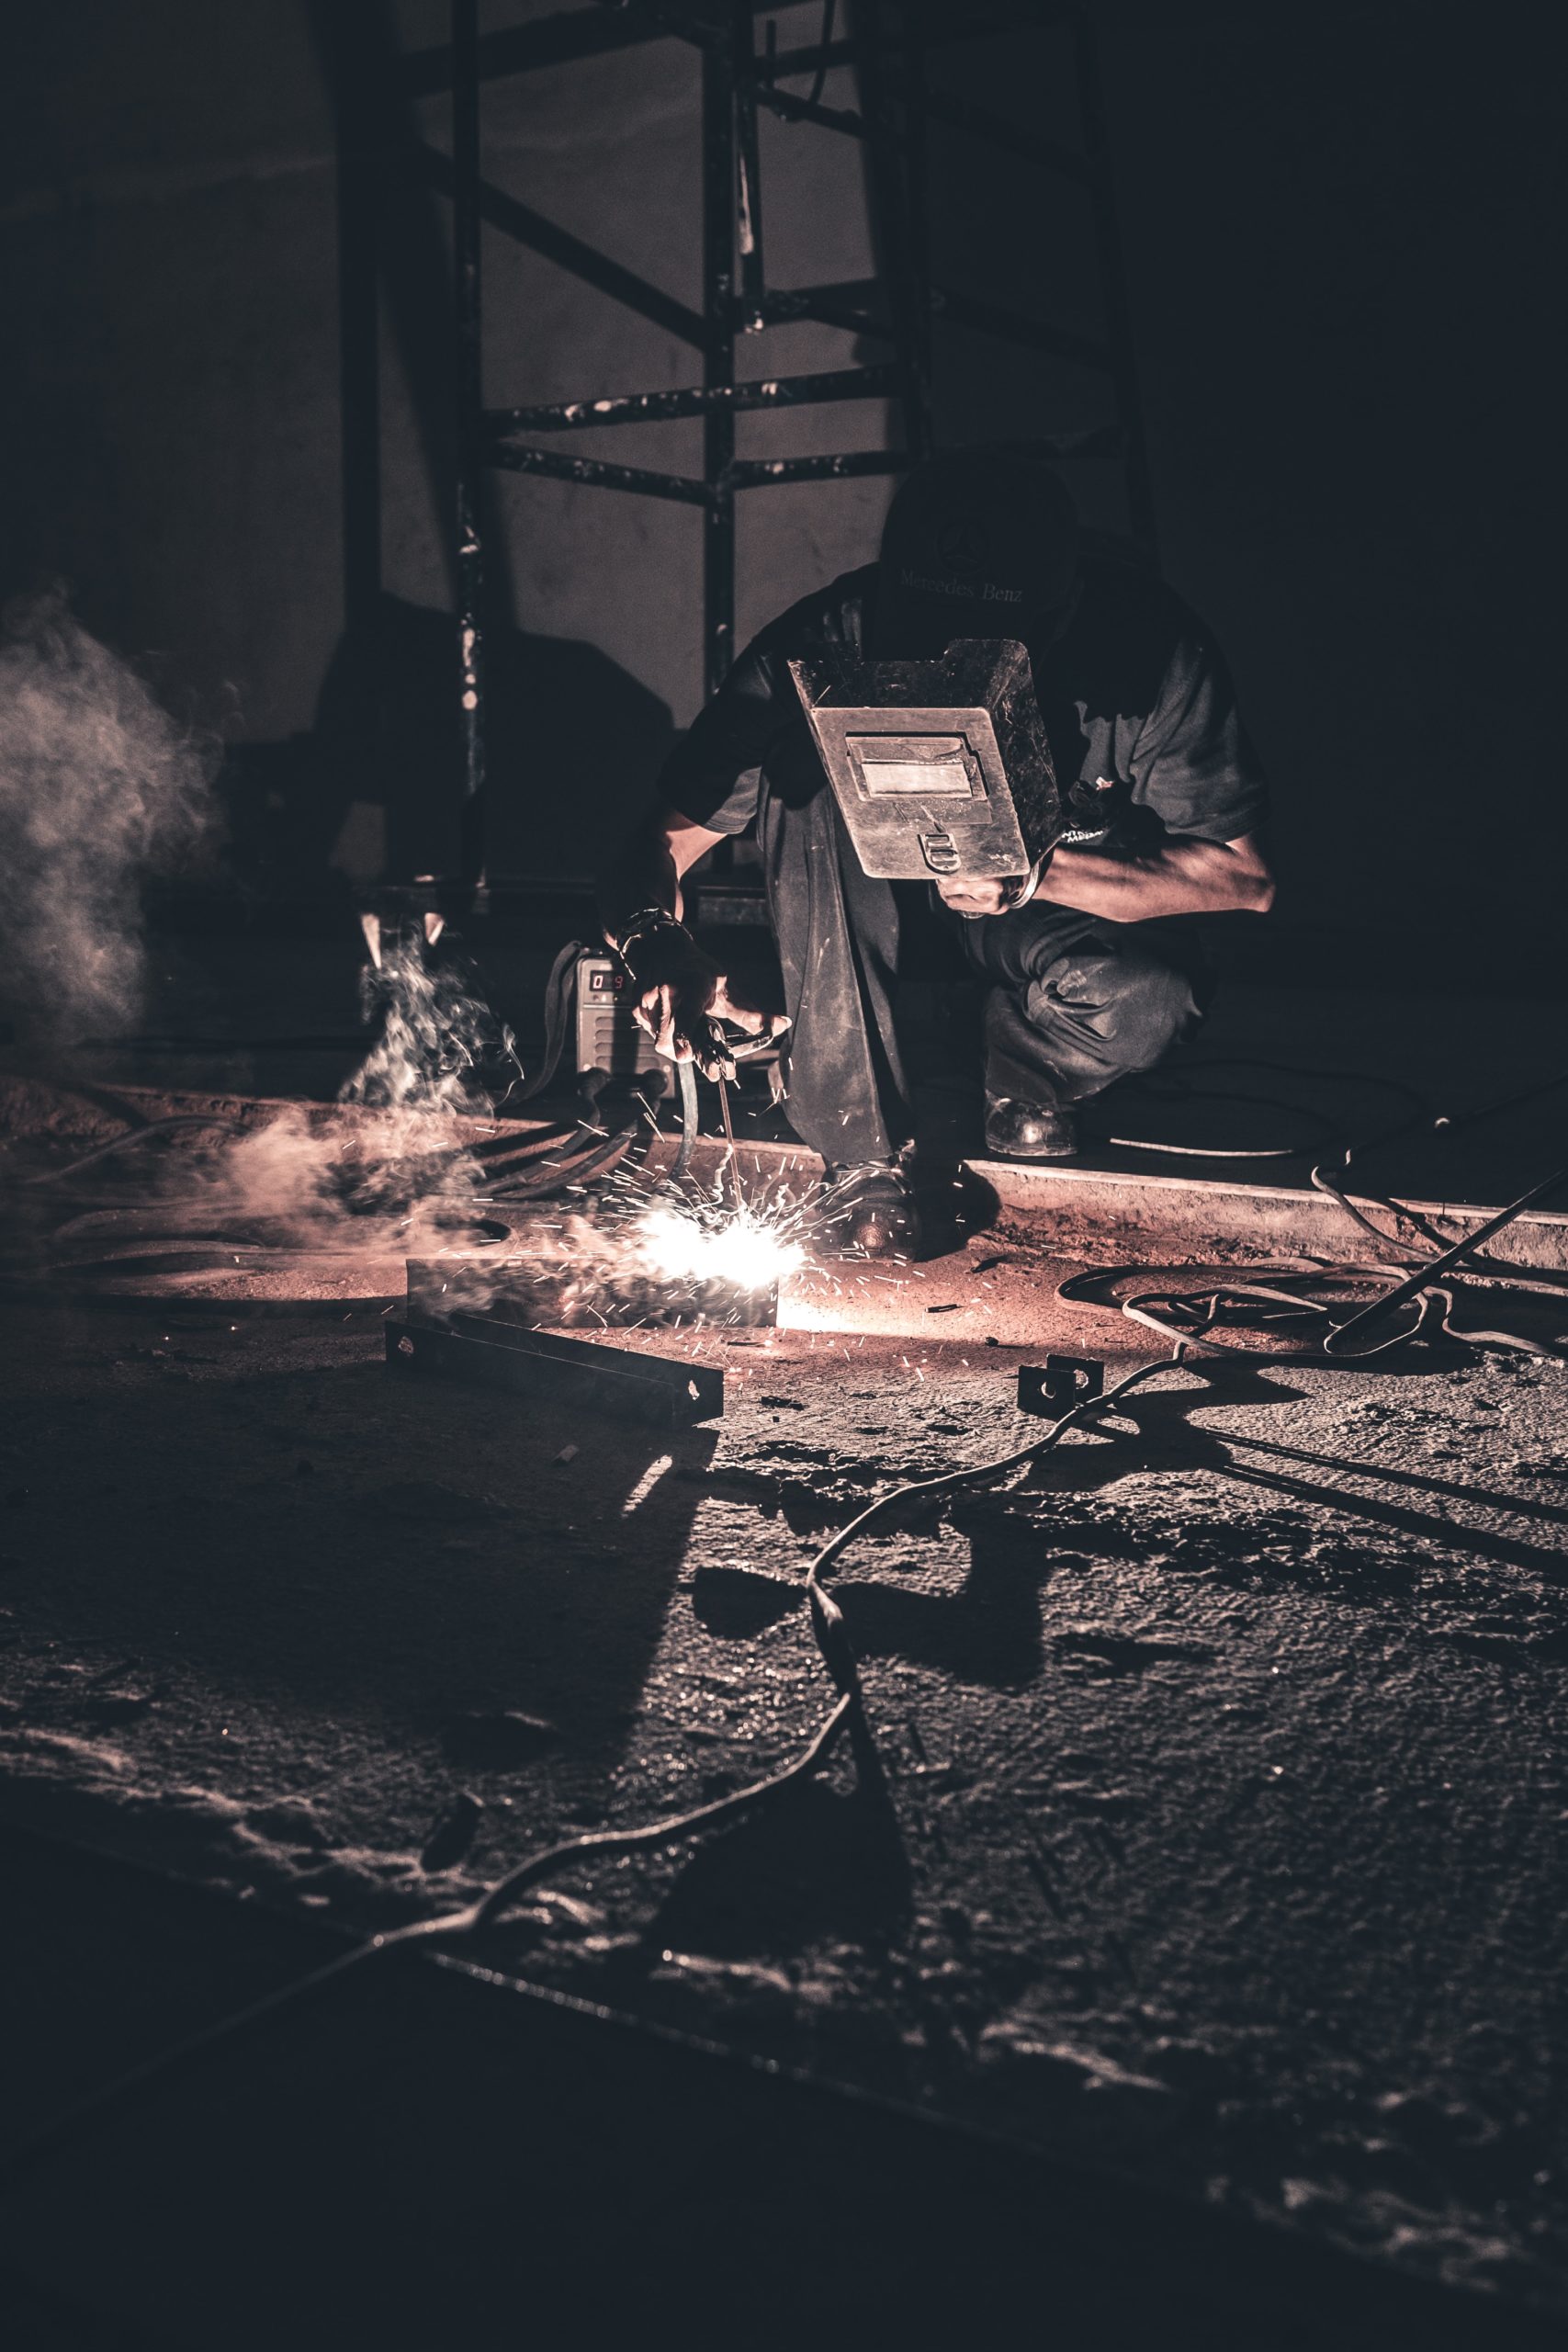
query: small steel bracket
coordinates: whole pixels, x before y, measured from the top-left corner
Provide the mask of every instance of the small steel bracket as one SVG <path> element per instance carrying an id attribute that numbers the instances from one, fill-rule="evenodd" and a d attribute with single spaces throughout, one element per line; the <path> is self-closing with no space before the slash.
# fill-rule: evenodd
<path id="1" fill-rule="evenodd" d="M 1072 1406 L 1100 1397 L 1104 1390 L 1104 1363 L 1100 1360 L 1066 1354 L 1049 1353 L 1043 1366 L 1021 1366 L 1018 1374 L 1018 1408 L 1026 1413 L 1055 1419 Z"/>

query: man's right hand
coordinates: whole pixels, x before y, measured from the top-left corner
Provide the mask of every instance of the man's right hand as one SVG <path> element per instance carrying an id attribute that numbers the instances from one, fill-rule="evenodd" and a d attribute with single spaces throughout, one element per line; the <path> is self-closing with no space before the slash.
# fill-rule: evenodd
<path id="1" fill-rule="evenodd" d="M 634 979 L 634 1014 L 660 1056 L 676 1063 L 694 1061 L 707 1078 L 734 1077 L 734 1060 L 715 1023 L 723 1021 L 750 1035 L 769 1040 L 789 1025 L 786 1017 L 769 1013 L 753 1003 L 744 989 L 738 988 L 682 925 L 663 924 L 628 941 L 622 953 Z"/>

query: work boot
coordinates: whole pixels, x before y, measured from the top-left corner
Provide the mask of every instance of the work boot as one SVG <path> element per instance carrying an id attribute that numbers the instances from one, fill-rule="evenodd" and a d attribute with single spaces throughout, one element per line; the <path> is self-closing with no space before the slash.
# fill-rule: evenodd
<path id="1" fill-rule="evenodd" d="M 987 1151 L 997 1156 L 1034 1160 L 1065 1160 L 1076 1158 L 1078 1148 L 1077 1122 L 1072 1111 L 1061 1102 L 1035 1103 L 987 1093 L 984 1136 Z"/>
<path id="2" fill-rule="evenodd" d="M 919 1235 L 917 1204 L 908 1178 L 897 1160 L 828 1165 L 825 1188 L 814 1222 L 820 1239 L 853 1255 L 877 1259 L 912 1254 Z"/>

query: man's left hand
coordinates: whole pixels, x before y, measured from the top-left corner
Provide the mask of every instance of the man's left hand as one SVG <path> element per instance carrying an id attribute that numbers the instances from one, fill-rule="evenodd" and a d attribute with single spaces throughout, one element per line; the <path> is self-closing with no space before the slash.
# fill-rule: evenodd
<path id="1" fill-rule="evenodd" d="M 939 880 L 936 886 L 943 903 L 963 916 L 971 920 L 1002 914 L 1021 903 L 1031 895 L 1032 873 L 1006 876 L 967 876 L 960 875 Z"/>

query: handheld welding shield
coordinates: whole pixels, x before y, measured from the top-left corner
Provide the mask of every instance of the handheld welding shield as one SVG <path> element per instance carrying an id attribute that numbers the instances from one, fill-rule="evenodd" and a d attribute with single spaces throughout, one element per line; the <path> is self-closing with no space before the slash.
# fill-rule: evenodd
<path id="1" fill-rule="evenodd" d="M 789 664 L 818 753 L 863 869 L 871 876 L 892 879 L 1015 876 L 1026 872 L 1050 848 L 1061 831 L 1060 801 L 1026 649 L 1014 639 L 964 639 L 952 645 L 939 661 L 861 662 L 795 660 Z"/>
<path id="2" fill-rule="evenodd" d="M 1063 819 L 1048 741 L 1034 693 L 1031 655 L 1055 640 L 1074 607 L 1079 533 L 1073 501 L 1051 468 L 1030 456 L 987 449 L 943 453 L 912 470 L 888 509 L 861 659 L 836 649 L 790 665 L 815 743 L 865 872 L 885 879 L 1014 876 L 1029 870 L 1060 835 Z"/>

